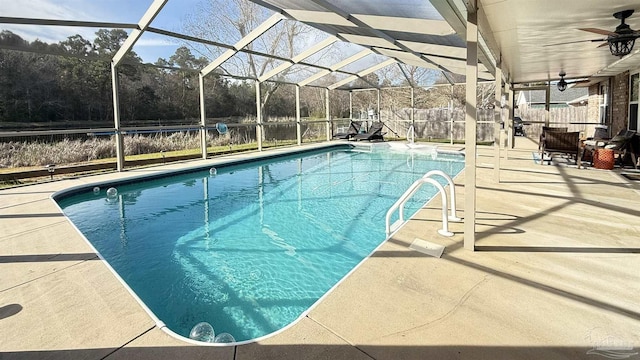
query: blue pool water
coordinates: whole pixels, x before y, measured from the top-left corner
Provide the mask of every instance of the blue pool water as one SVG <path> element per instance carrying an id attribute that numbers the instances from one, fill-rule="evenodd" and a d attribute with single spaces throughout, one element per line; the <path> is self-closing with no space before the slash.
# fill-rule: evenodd
<path id="1" fill-rule="evenodd" d="M 386 152 L 365 153 L 346 149 L 335 149 L 328 152 L 294 155 L 272 160 L 218 168 L 215 177 L 207 170 L 117 186 L 118 196 L 108 199 L 105 185 L 97 194 L 90 189 L 57 200 L 64 212 L 152 312 L 174 332 L 187 338 L 193 325 L 204 321 L 210 323 L 217 333 L 228 332 L 238 341 L 249 340 L 269 334 L 293 322 L 379 245 L 385 238 L 385 212 L 411 184 L 429 170 L 440 169 L 454 177 L 464 166 L 463 157 L 440 155 L 433 161 L 430 155 Z M 435 188 L 426 185 L 407 207 L 407 215 L 412 214 L 435 193 Z"/>

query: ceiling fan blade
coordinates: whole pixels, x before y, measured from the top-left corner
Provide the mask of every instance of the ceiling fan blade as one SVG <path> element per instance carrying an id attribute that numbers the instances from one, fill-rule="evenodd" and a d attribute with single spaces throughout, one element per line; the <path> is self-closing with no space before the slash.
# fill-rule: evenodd
<path id="1" fill-rule="evenodd" d="M 575 88 L 588 87 L 591 82 L 590 80 L 578 80 L 580 81 L 576 81 L 569 83 L 568 87 Z"/>
<path id="2" fill-rule="evenodd" d="M 573 80 L 567 81 L 567 84 L 574 84 L 587 83 L 591 81 L 588 79 L 580 79 L 578 80 Z"/>
<path id="3" fill-rule="evenodd" d="M 610 31 L 596 28 L 579 28 L 578 30 L 586 31 L 608 36 L 609 35 L 615 34 L 615 33 Z"/>
<path id="4" fill-rule="evenodd" d="M 605 41 L 608 39 L 593 39 L 589 40 L 581 40 L 566 42 L 543 45 L 543 47 L 554 46 L 569 44 L 579 43 L 588 42 L 596 42 Z"/>

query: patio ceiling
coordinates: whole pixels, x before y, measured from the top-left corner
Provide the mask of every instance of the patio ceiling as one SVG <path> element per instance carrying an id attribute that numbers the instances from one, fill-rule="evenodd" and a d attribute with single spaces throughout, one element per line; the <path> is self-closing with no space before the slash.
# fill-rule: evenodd
<path id="1" fill-rule="evenodd" d="M 357 44 L 367 48 L 376 53 L 391 58 L 400 63 L 443 71 L 449 73 L 464 74 L 466 63 L 465 40 L 456 34 L 455 29 L 445 20 L 430 2 L 422 0 L 374 0 L 329 1 L 325 0 L 250 0 L 292 19 L 298 20 L 337 37 L 341 40 Z M 490 70 L 492 66 L 491 61 L 486 61 L 479 68 L 479 76 L 484 79 L 493 79 Z"/>
<path id="2" fill-rule="evenodd" d="M 559 71 L 565 71 L 568 78 L 611 76 L 640 66 L 640 45 L 636 43 L 633 53 L 622 59 L 612 56 L 607 45 L 599 47 L 603 42 L 591 42 L 587 40 L 605 38 L 607 36 L 581 30 L 579 28 L 593 28 L 614 31 L 620 20 L 614 18 L 612 13 L 632 8 L 635 12 L 626 22 L 634 30 L 640 29 L 640 2 L 633 0 L 604 1 L 600 0 L 539 0 L 533 1 L 511 0 L 480 0 L 480 17 L 485 16 L 487 28 L 480 21 L 480 26 L 484 36 L 496 40 L 491 49 L 494 54 L 502 54 L 504 71 L 509 74 L 510 81 L 516 83 L 552 80 L 557 80 Z M 588 41 L 561 45 L 548 45 L 584 40 Z"/>
<path id="3" fill-rule="evenodd" d="M 598 0 L 538 0 L 534 1 L 514 0 L 478 0 L 480 39 L 480 59 L 483 65 L 479 67 L 480 78 L 489 78 L 496 58 L 501 58 L 503 71 L 508 82 L 517 83 L 557 80 L 559 71 L 565 71 L 568 78 L 581 78 L 611 76 L 640 66 L 640 44 L 636 46 L 633 53 L 622 59 L 611 55 L 607 46 L 597 47 L 605 42 L 591 42 L 587 40 L 607 38 L 605 35 L 579 30 L 581 28 L 595 28 L 613 31 L 620 21 L 611 14 L 631 8 L 637 11 L 626 21 L 634 30 L 640 29 L 640 3 L 636 0 L 618 0 L 614 2 Z M 251 0 L 286 16 L 306 23 L 344 40 L 364 46 L 379 54 L 391 57 L 402 63 L 464 74 L 466 52 L 465 48 L 466 6 L 471 1 L 455 0 L 433 0 L 429 2 L 417 0 L 346 0 L 338 1 L 316 0 Z M 559 45 L 554 44 L 584 40 L 584 42 Z"/>

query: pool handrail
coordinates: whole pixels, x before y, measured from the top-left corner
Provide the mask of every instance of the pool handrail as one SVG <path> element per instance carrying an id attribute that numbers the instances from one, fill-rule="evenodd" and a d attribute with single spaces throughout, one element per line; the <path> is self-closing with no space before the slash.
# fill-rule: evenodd
<path id="1" fill-rule="evenodd" d="M 443 228 L 438 230 L 439 235 L 450 237 L 455 234 L 449 231 L 448 226 L 448 221 L 462 221 L 456 216 L 455 201 L 455 189 L 453 181 L 449 175 L 440 170 L 431 170 L 414 182 L 396 202 L 391 206 L 386 215 L 385 224 L 387 237 L 391 236 L 391 226 L 390 221 L 391 217 L 396 210 L 399 210 L 399 222 L 404 222 L 404 207 L 406 203 L 424 184 L 428 183 L 434 185 L 438 190 L 442 198 L 442 218 Z M 448 209 L 448 202 L 449 198 L 443 186 L 432 177 L 437 175 L 442 176 L 448 181 L 451 194 L 451 215 L 447 217 Z"/>
<path id="2" fill-rule="evenodd" d="M 413 144 L 415 141 L 415 130 L 413 125 L 410 125 L 408 130 L 407 131 L 407 141 L 411 144 Z"/>
<path id="3" fill-rule="evenodd" d="M 456 212 L 456 202 L 455 185 L 452 178 L 445 172 L 441 170 L 435 169 L 436 170 L 431 170 L 426 173 L 422 177 L 432 177 L 438 175 L 442 177 L 447 181 L 449 188 L 449 198 L 450 202 L 449 203 L 450 215 L 448 216 L 448 220 L 454 222 L 459 222 L 463 220 L 461 218 L 457 217 Z"/>

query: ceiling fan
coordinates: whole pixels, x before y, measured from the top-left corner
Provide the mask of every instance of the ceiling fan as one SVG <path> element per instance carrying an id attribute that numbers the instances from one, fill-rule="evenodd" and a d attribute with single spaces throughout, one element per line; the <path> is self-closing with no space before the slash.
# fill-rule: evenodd
<path id="1" fill-rule="evenodd" d="M 629 25 L 624 22 L 634 13 L 634 9 L 618 11 L 612 15 L 616 18 L 620 20 L 621 22 L 612 33 L 611 31 L 595 28 L 580 28 L 579 30 L 595 33 L 608 36 L 605 38 L 575 41 L 546 45 L 547 46 L 551 46 L 584 42 L 607 42 L 601 45 L 599 47 L 608 45 L 612 54 L 612 55 L 622 57 L 630 53 L 633 48 L 636 39 L 640 37 L 640 31 L 632 30 Z"/>
<path id="2" fill-rule="evenodd" d="M 558 90 L 563 91 L 567 90 L 567 86 L 571 84 L 576 84 L 581 82 L 584 80 L 572 81 L 567 81 L 563 78 L 568 75 L 567 74 L 566 72 L 562 71 L 557 75 L 560 76 L 560 81 L 558 81 L 557 86 L 558 86 Z"/>
<path id="3" fill-rule="evenodd" d="M 567 81 L 563 78 L 567 75 L 565 71 L 561 71 L 558 75 L 560 76 L 560 80 L 557 83 L 557 87 L 560 92 L 561 92 L 565 91 L 568 87 L 569 85 L 576 84 L 584 83 L 590 81 L 587 79 L 580 79 L 571 81 Z"/>

